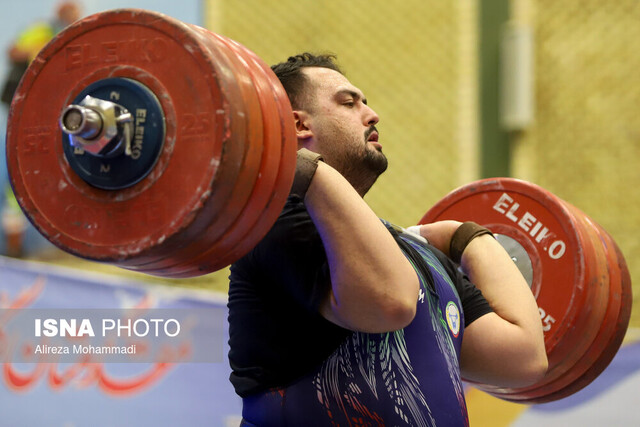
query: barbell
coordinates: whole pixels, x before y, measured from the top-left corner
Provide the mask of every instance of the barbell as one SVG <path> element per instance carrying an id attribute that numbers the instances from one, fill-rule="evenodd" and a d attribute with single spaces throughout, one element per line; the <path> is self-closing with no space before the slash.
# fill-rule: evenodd
<path id="1" fill-rule="evenodd" d="M 297 143 L 289 100 L 275 75 L 260 58 L 233 40 L 155 12 L 124 8 L 90 16 L 66 28 L 42 50 L 27 71 L 12 101 L 7 134 L 7 162 L 14 193 L 26 216 L 51 243 L 76 256 L 158 276 L 189 277 L 217 271 L 238 259 L 263 239 L 285 204 L 295 171 Z M 530 403 L 555 400 L 577 392 L 601 373 L 618 350 L 630 319 L 631 282 L 623 255 L 607 232 L 577 209 L 534 184 L 507 178 L 477 181 L 452 192 L 426 213 L 420 223 L 443 219 L 472 220 L 490 228 L 514 260 L 529 283 L 539 305 L 550 368 L 545 378 L 534 386 L 521 389 L 503 389 L 480 384 L 476 386 L 502 399 Z"/>
<path id="2" fill-rule="evenodd" d="M 498 240 L 510 255 L 527 281 L 536 299 L 542 323 L 549 368 L 544 378 L 533 386 L 519 389 L 509 389 L 476 384 L 478 388 L 506 400 L 527 403 L 543 403 L 566 397 L 580 390 L 590 383 L 608 366 L 620 347 L 629 323 L 632 299 L 630 275 L 621 251 L 608 233 L 599 225 L 577 208 L 535 184 L 511 178 L 498 178 L 477 181 L 456 189 L 433 206 L 419 222 L 424 223 L 448 219 L 477 222 L 492 230 Z"/>
<path id="3" fill-rule="evenodd" d="M 7 138 L 8 166 L 17 200 L 35 227 L 55 245 L 77 256 L 159 276 L 184 277 L 205 274 L 223 268 L 253 247 L 266 233 L 281 211 L 293 180 L 297 144 L 287 95 L 268 66 L 253 53 L 227 38 L 157 13 L 139 10 L 116 10 L 88 17 L 67 28 L 46 46 L 28 69 L 12 103 Z"/>

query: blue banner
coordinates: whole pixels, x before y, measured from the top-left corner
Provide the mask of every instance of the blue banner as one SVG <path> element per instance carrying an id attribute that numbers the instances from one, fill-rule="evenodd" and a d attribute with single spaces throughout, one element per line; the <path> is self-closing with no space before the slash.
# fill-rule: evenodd
<path id="1" fill-rule="evenodd" d="M 0 426 L 238 426 L 242 400 L 234 393 L 228 379 L 230 371 L 226 357 L 227 350 L 226 299 L 216 294 L 137 282 L 130 280 L 0 257 L 0 351 L 2 375 L 0 390 Z M 187 362 L 157 357 L 114 363 L 95 353 L 89 358 L 76 354 L 70 358 L 27 363 L 41 343 L 33 341 L 37 328 L 34 318 L 40 318 L 40 340 L 46 331 L 59 338 L 64 326 L 74 322 L 75 329 L 67 329 L 67 335 L 87 335 L 88 326 L 81 327 L 83 318 L 92 325 L 103 324 L 92 319 L 94 315 L 102 316 L 100 320 L 127 318 L 139 321 L 136 329 L 121 329 L 123 335 L 129 334 L 124 348 L 135 344 L 138 355 L 156 341 L 147 337 L 145 325 L 154 325 L 153 319 L 174 320 L 161 325 L 159 330 L 170 336 L 176 334 L 178 322 L 185 339 L 163 343 L 165 350 Z M 17 334 L 15 327 L 16 313 L 27 314 L 29 327 Z M 73 341 L 83 337 L 71 337 L 70 349 L 81 344 Z M 90 327 L 96 335 L 100 335 L 100 327 Z M 191 317 L 179 317 L 188 312 Z M 44 319 L 52 320 L 45 325 Z"/>

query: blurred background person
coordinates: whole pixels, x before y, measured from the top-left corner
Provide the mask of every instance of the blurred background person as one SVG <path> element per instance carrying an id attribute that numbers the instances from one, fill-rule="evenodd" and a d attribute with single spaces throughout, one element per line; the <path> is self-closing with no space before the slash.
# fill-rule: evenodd
<path id="1" fill-rule="evenodd" d="M 13 96 L 23 75 L 31 62 L 42 48 L 58 33 L 81 17 L 82 9 L 78 2 L 70 1 L 63 1 L 56 6 L 54 18 L 47 21 L 38 21 L 29 26 L 19 33 L 7 51 L 9 69 L 2 87 L 1 101 L 8 109 L 11 104 Z M 23 246 L 24 236 L 27 226 L 27 222 L 14 196 L 9 183 L 4 186 L 4 205 L 1 211 L 1 223 L 6 243 L 5 253 L 10 256 L 19 257 L 23 255 Z"/>
<path id="2" fill-rule="evenodd" d="M 10 64 L 9 72 L 5 81 L 2 93 L 2 103 L 9 105 L 14 93 L 24 72 L 40 50 L 60 31 L 81 17 L 81 7 L 79 3 L 72 1 L 66 1 L 61 3 L 57 6 L 54 19 L 47 21 L 40 21 L 31 25 L 19 33 L 14 42 L 9 48 L 7 53 Z"/>

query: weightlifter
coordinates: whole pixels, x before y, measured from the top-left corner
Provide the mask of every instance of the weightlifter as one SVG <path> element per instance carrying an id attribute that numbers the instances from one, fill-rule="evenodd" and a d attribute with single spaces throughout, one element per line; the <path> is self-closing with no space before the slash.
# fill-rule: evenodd
<path id="1" fill-rule="evenodd" d="M 519 387 L 532 384 L 545 374 L 547 363 L 540 318 L 534 297 L 514 263 L 488 230 L 473 223 L 443 221 L 414 228 L 415 234 L 380 220 L 362 198 L 388 166 L 376 126 L 380 118 L 368 104 L 364 94 L 341 73 L 332 56 L 303 53 L 272 67 L 288 94 L 292 105 L 299 150 L 295 182 L 285 207 L 275 224 L 260 244 L 231 267 L 229 301 L 231 383 L 243 400 L 243 425 L 272 426 L 378 425 L 453 426 L 469 424 L 461 379 L 500 386 Z"/>

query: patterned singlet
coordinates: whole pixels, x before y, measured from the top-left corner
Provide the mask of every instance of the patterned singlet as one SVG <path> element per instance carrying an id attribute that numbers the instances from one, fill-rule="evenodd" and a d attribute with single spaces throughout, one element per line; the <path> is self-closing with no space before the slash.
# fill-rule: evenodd
<path id="1" fill-rule="evenodd" d="M 376 334 L 354 332 L 313 372 L 299 379 L 291 385 L 244 399 L 243 417 L 249 422 L 261 427 L 265 426 L 462 426 L 469 425 L 459 367 L 459 361 L 464 321 L 460 299 L 450 278 L 436 256 L 416 238 L 396 228 L 398 243 L 418 274 L 421 286 L 415 319 L 406 328 L 391 332 Z"/>

